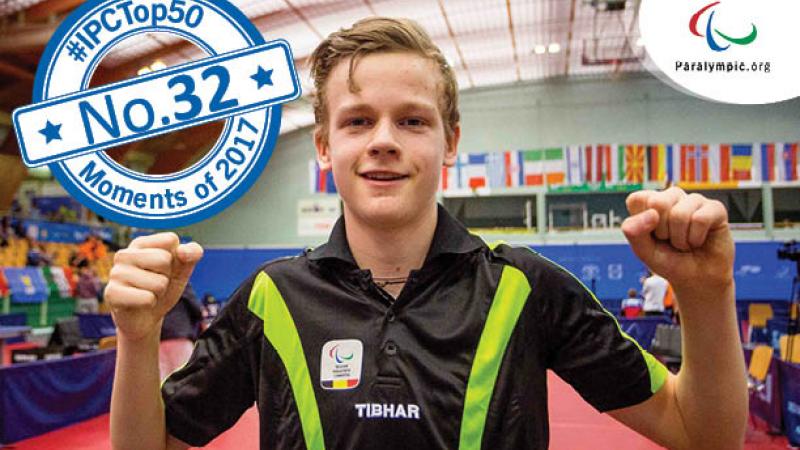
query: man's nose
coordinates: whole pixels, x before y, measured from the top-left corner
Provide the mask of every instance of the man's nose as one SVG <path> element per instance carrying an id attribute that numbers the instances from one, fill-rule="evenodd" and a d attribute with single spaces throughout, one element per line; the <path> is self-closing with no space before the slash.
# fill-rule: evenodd
<path id="1" fill-rule="evenodd" d="M 381 120 L 374 126 L 372 138 L 369 144 L 369 152 L 370 156 L 395 155 L 399 153 L 400 149 L 396 134 L 397 130 L 392 121 L 388 120 Z"/>

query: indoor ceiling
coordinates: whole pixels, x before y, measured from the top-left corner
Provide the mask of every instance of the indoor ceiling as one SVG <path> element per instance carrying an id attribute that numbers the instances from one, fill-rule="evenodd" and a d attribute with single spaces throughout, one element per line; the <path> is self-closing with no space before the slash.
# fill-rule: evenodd
<path id="1" fill-rule="evenodd" d="M 644 71 L 641 61 L 644 50 L 639 43 L 637 16 L 639 0 L 259 0 L 230 0 L 245 13 L 268 40 L 282 38 L 290 43 L 301 78 L 304 98 L 284 106 L 281 133 L 312 125 L 313 115 L 308 97 L 313 90 L 308 77 L 307 58 L 324 36 L 361 18 L 373 15 L 407 17 L 417 21 L 427 30 L 455 70 L 461 90 L 558 78 L 613 77 L 625 72 Z M 16 107 L 30 102 L 30 93 L 37 62 L 47 41 L 64 16 L 84 2 L 78 0 L 0 0 L 0 112 L 7 113 Z M 143 68 L 155 64 L 174 65 L 204 56 L 201 50 L 179 37 L 163 33 L 139 35 L 122 41 L 105 57 L 91 84 L 96 85 L 132 77 Z M 158 164 L 159 170 L 173 170 L 173 162 Z M 151 144 L 150 154 L 164 145 Z M 178 158 L 182 165 L 195 158 Z M 214 134 L 215 127 L 209 127 L 207 134 Z M 143 152 L 141 143 L 135 151 Z"/>

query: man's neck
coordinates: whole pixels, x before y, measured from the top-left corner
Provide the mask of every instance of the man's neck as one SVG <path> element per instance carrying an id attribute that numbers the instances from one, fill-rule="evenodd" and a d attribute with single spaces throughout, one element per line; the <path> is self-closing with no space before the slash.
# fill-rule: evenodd
<path id="1" fill-rule="evenodd" d="M 354 214 L 345 213 L 345 228 L 348 242 L 352 255 L 360 268 L 370 270 L 376 279 L 383 279 L 407 277 L 410 271 L 421 268 L 424 262 L 431 244 L 437 223 L 437 208 L 435 204 L 430 210 L 418 215 L 416 219 L 392 228 L 379 227 L 361 220 Z"/>

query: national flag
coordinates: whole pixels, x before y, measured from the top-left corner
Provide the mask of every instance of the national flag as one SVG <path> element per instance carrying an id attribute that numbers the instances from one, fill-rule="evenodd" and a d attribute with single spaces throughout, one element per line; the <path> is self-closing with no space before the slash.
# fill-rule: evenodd
<path id="1" fill-rule="evenodd" d="M 752 147 L 753 151 L 752 157 L 751 180 L 757 184 L 763 182 L 762 177 L 762 143 L 754 143 Z"/>
<path id="2" fill-rule="evenodd" d="M 682 153 L 686 157 L 682 160 L 685 177 L 682 177 L 681 181 L 695 183 L 704 183 L 709 181 L 709 152 L 708 145 L 696 145 L 688 145 L 682 146 Z"/>
<path id="3" fill-rule="evenodd" d="M 782 147 L 780 155 L 779 168 L 779 172 L 781 181 L 798 181 L 798 143 L 785 143 Z"/>
<path id="4" fill-rule="evenodd" d="M 486 169 L 489 187 L 496 188 L 506 187 L 506 169 L 505 152 L 491 152 L 486 155 Z"/>
<path id="5" fill-rule="evenodd" d="M 667 170 L 668 166 L 667 159 L 667 146 L 663 144 L 651 145 L 647 147 L 646 160 L 646 164 L 648 175 L 647 180 L 653 182 L 663 182 L 667 180 Z"/>
<path id="6" fill-rule="evenodd" d="M 721 182 L 720 164 L 720 151 L 721 146 L 718 144 L 712 144 L 708 146 L 709 175 L 709 182 L 717 184 Z"/>
<path id="7" fill-rule="evenodd" d="M 48 288 L 40 268 L 13 268 L 9 267 L 4 269 L 5 274 L 11 294 L 11 300 L 16 303 L 42 303 L 47 299 L 49 292 Z"/>
<path id="8" fill-rule="evenodd" d="M 776 160 L 775 155 L 776 145 L 773 143 L 763 143 L 761 146 L 761 182 L 767 182 L 776 181 Z"/>
<path id="9" fill-rule="evenodd" d="M 459 154 L 456 163 L 456 180 L 455 187 L 458 189 L 465 189 L 468 185 L 467 168 L 469 159 L 468 154 Z"/>
<path id="10" fill-rule="evenodd" d="M 559 185 L 564 183 L 566 178 L 566 172 L 564 152 L 564 148 L 552 148 L 542 150 L 543 154 L 543 170 L 546 177 L 546 183 L 549 185 Z"/>
<path id="11" fill-rule="evenodd" d="M 708 181 L 709 170 L 708 169 L 708 145 L 681 144 L 681 174 L 680 181 L 684 183 L 703 183 Z"/>
<path id="12" fill-rule="evenodd" d="M 751 174 L 753 154 L 753 144 L 733 144 L 731 148 L 731 171 L 732 179 L 738 181 L 750 181 L 752 178 Z"/>
<path id="13" fill-rule="evenodd" d="M 644 182 L 645 164 L 645 147 L 642 145 L 627 145 L 624 150 L 625 166 L 625 182 L 630 183 L 639 184 Z"/>
<path id="14" fill-rule="evenodd" d="M 544 184 L 544 165 L 543 161 L 544 155 L 542 150 L 521 150 L 523 162 L 522 167 L 524 186 L 539 186 Z"/>
<path id="15" fill-rule="evenodd" d="M 520 155 L 518 151 L 507 151 L 503 153 L 505 168 L 505 178 L 506 176 L 505 185 L 508 187 L 514 187 L 523 185 L 524 183 L 521 179 L 520 173 L 521 173 Z"/>
<path id="16" fill-rule="evenodd" d="M 668 182 L 671 184 L 675 184 L 681 180 L 682 166 L 682 157 L 679 144 L 672 144 L 667 146 L 668 162 Z"/>
<path id="17" fill-rule="evenodd" d="M 725 183 L 733 180 L 732 173 L 732 146 L 729 144 L 719 144 L 719 179 L 721 183 Z"/>
<path id="18" fill-rule="evenodd" d="M 311 186 L 311 193 L 336 193 L 337 191 L 333 178 L 332 170 L 321 170 L 316 160 L 311 160 L 309 163 L 309 176 L 312 181 Z"/>
<path id="19" fill-rule="evenodd" d="M 566 184 L 571 185 L 582 185 L 585 181 L 583 174 L 583 158 L 584 154 L 582 150 L 581 146 L 574 145 L 568 147 L 566 151 L 566 164 L 567 168 L 566 177 Z"/>
<path id="20" fill-rule="evenodd" d="M 466 186 L 470 189 L 475 189 L 487 186 L 487 178 L 486 155 L 482 153 L 480 154 L 466 154 L 466 165 L 464 169 L 466 172 Z"/>
<path id="21" fill-rule="evenodd" d="M 0 269 L 0 297 L 4 297 L 8 294 L 9 290 L 8 283 L 3 272 L 3 268 L 1 266 Z"/>
<path id="22" fill-rule="evenodd" d="M 605 144 L 599 144 L 597 145 L 588 145 L 584 147 L 586 174 L 585 178 L 588 182 L 592 183 L 609 182 L 614 172 L 613 165 L 614 161 L 612 157 L 611 145 Z"/>
<path id="23" fill-rule="evenodd" d="M 73 293 L 74 292 L 77 286 L 77 282 L 74 276 L 74 274 L 71 267 L 69 266 L 61 266 L 61 267 L 66 278 L 69 284 L 70 289 Z"/>
<path id="24" fill-rule="evenodd" d="M 595 169 L 594 158 L 594 153 L 592 145 L 587 145 L 583 147 L 584 159 L 583 157 L 584 164 L 582 174 L 583 172 L 583 179 L 590 183 L 594 182 L 599 181 L 599 177 L 597 177 Z"/>

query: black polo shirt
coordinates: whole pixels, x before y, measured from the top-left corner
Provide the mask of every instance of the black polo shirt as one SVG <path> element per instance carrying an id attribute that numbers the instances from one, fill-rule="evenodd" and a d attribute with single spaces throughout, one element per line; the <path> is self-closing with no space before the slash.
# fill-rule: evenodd
<path id="1" fill-rule="evenodd" d="M 491 247 L 469 232 L 440 206 L 433 242 L 422 268 L 413 272 L 396 301 L 373 282 L 369 271 L 358 268 L 348 247 L 343 220 L 338 221 L 328 243 L 300 255 L 267 263 L 239 287 L 212 326 L 200 337 L 190 362 L 166 381 L 162 389 L 169 433 L 191 445 L 202 446 L 231 426 L 255 402 L 260 413 L 261 449 L 535 449 L 548 447 L 546 369 L 552 369 L 598 410 L 604 411 L 641 403 L 662 387 L 667 371 L 627 336 L 587 289 L 564 269 L 532 251 L 503 244 Z"/>

